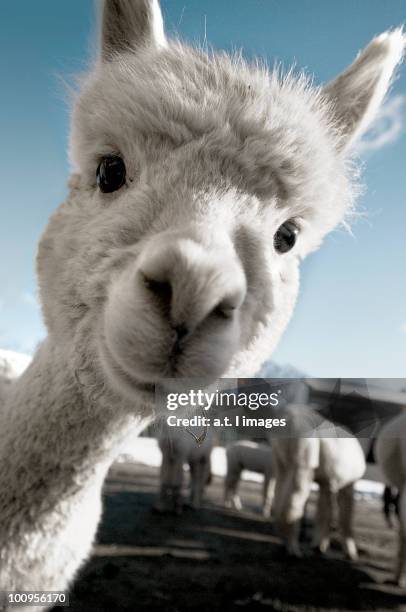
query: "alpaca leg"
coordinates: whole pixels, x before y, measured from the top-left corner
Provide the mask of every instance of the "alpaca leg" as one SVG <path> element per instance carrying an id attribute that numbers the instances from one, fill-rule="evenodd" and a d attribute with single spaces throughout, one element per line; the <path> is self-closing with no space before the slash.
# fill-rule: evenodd
<path id="1" fill-rule="evenodd" d="M 192 507 L 196 509 L 200 508 L 202 501 L 204 487 L 207 479 L 207 462 L 204 457 L 196 461 L 190 463 L 191 481 L 191 488 L 190 503 Z"/>
<path id="2" fill-rule="evenodd" d="M 163 483 L 160 484 L 158 495 L 153 507 L 154 510 L 160 512 L 164 512 L 169 510 L 170 501 L 171 493 L 171 488 L 167 486 Z"/>
<path id="3" fill-rule="evenodd" d="M 326 485 L 320 485 L 317 509 L 317 521 L 316 532 L 314 540 L 314 547 L 318 549 L 322 554 L 326 553 L 330 545 L 330 535 L 333 506 L 333 494 L 328 484 Z"/>
<path id="4" fill-rule="evenodd" d="M 154 508 L 161 512 L 174 512 L 179 513 L 182 506 L 181 499 L 181 491 L 183 479 L 183 459 L 170 450 L 163 450 L 162 455 L 162 460 L 160 474 L 160 490 L 157 502 L 155 503 Z"/>
<path id="5" fill-rule="evenodd" d="M 271 513 L 274 496 L 275 488 L 275 478 L 271 478 L 269 475 L 265 475 L 263 489 L 263 517 L 270 517 Z"/>
<path id="6" fill-rule="evenodd" d="M 184 461 L 183 457 L 177 457 L 179 456 L 173 458 L 171 469 L 171 478 L 170 482 L 171 490 L 171 510 L 177 514 L 181 514 L 183 507 L 182 491 L 183 479 L 183 469 Z"/>
<path id="7" fill-rule="evenodd" d="M 287 472 L 282 462 L 279 458 L 278 454 L 275 451 L 272 457 L 272 463 L 274 478 L 273 505 L 272 503 L 272 515 L 275 521 L 279 522 L 281 518 L 283 508 L 285 501 L 284 502 L 286 491 L 286 476 Z"/>
<path id="8" fill-rule="evenodd" d="M 171 493 L 170 479 L 171 477 L 171 464 L 170 455 L 168 451 L 162 448 L 162 457 L 160 469 L 160 486 L 157 500 L 154 504 L 154 509 L 160 512 L 164 512 L 169 510 Z"/>
<path id="9" fill-rule="evenodd" d="M 209 486 L 212 482 L 212 469 L 211 454 L 208 455 L 210 456 L 206 457 L 205 466 L 205 475 L 204 484 L 205 486 Z"/>
<path id="10" fill-rule="evenodd" d="M 274 454 L 273 459 L 273 464 L 275 476 L 274 497 L 274 503 L 272 509 L 276 527 L 279 534 L 283 541 L 288 554 L 297 557 L 301 556 L 299 544 L 299 537 L 300 523 L 298 520 L 288 523 L 287 516 L 291 493 L 290 473 L 281 462 L 277 458 Z"/>
<path id="11" fill-rule="evenodd" d="M 288 470 L 286 476 L 283 507 L 280 519 L 281 525 L 281 532 L 285 539 L 287 551 L 290 555 L 298 557 L 302 556 L 299 543 L 300 527 L 300 523 L 304 513 L 304 508 L 310 492 L 311 484 L 313 480 L 313 470 L 307 468 L 299 468 L 296 465 Z"/>
<path id="12" fill-rule="evenodd" d="M 183 508 L 183 503 L 182 490 L 181 486 L 173 486 L 170 493 L 171 499 L 171 511 L 178 515 L 182 514 Z"/>
<path id="13" fill-rule="evenodd" d="M 241 471 L 242 471 L 239 466 L 229 466 L 226 477 L 225 482 L 225 495 L 224 500 L 225 506 L 229 508 L 233 508 L 237 510 L 242 510 L 242 505 L 241 500 L 238 494 L 238 487 L 240 479 Z"/>
<path id="14" fill-rule="evenodd" d="M 399 508 L 399 546 L 397 567 L 396 578 L 396 582 L 399 586 L 404 587 L 406 586 L 406 485 L 404 485 L 403 490 L 400 497 Z"/>
<path id="15" fill-rule="evenodd" d="M 352 560 L 356 560 L 358 557 L 357 547 L 354 539 L 353 530 L 354 497 L 353 492 L 353 484 L 350 484 L 339 491 L 337 496 L 339 515 L 339 524 L 342 540 L 342 544 L 345 555 Z"/>
<path id="16" fill-rule="evenodd" d="M 300 558 L 302 557 L 302 552 L 300 548 L 299 538 L 300 536 L 300 519 L 292 522 L 285 526 L 284 533 L 285 540 L 286 544 L 286 550 L 289 556 Z"/>
<path id="17" fill-rule="evenodd" d="M 383 497 L 383 510 L 385 518 L 389 528 L 394 528 L 394 524 L 393 522 L 392 515 L 395 514 L 399 517 L 399 493 L 396 488 L 387 485 L 384 490 Z"/>

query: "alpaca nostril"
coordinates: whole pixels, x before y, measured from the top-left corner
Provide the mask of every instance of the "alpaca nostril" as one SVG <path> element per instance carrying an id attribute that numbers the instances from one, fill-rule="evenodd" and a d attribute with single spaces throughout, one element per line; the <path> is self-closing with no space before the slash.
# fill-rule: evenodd
<path id="1" fill-rule="evenodd" d="M 158 281 L 151 279 L 144 275 L 144 281 L 145 285 L 158 302 L 161 307 L 169 314 L 172 300 L 172 287 L 170 283 L 166 281 Z"/>
<path id="2" fill-rule="evenodd" d="M 177 340 L 178 342 L 182 340 L 189 332 L 189 331 L 186 325 L 185 324 L 181 324 L 174 327 L 174 329 L 177 335 Z"/>
<path id="3" fill-rule="evenodd" d="M 233 305 L 226 302 L 221 302 L 212 310 L 209 316 L 219 317 L 220 318 L 227 319 L 231 319 L 236 309 L 237 308 Z"/>

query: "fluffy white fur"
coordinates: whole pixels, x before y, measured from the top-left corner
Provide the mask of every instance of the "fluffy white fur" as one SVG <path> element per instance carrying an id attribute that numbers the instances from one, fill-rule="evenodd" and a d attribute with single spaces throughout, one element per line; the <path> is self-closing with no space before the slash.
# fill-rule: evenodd
<path id="1" fill-rule="evenodd" d="M 74 105 L 70 151 L 75 168 L 68 197 L 51 218 L 39 245 L 37 264 L 41 301 L 48 334 L 27 371 L 14 385 L 0 415 L 0 589 L 65 589 L 89 554 L 100 514 L 100 491 L 105 474 L 128 431 L 154 418 L 153 386 L 167 376 L 251 376 L 274 349 L 292 313 L 298 289 L 300 259 L 313 250 L 353 205 L 353 177 L 346 144 L 366 126 L 370 108 L 380 101 L 404 46 L 399 30 L 374 40 L 363 53 L 361 65 L 355 64 L 332 88 L 316 89 L 304 77 L 282 77 L 261 67 L 164 40 L 158 3 L 147 0 L 105 0 L 100 57 L 84 81 Z M 103 195 L 96 185 L 96 168 L 104 154 L 121 154 L 127 169 L 127 183 L 117 192 Z M 295 248 L 284 256 L 276 253 L 272 239 L 279 225 L 292 218 L 302 230 Z M 171 301 L 159 291 L 159 278 L 172 293 Z M 180 343 L 177 325 L 188 332 Z M 367 69 L 371 85 L 365 90 L 364 76 Z"/>
<path id="2" fill-rule="evenodd" d="M 164 512 L 170 511 L 180 514 L 183 506 L 182 493 L 182 487 L 184 480 L 184 465 L 188 464 L 190 472 L 190 506 L 195 509 L 200 508 L 202 501 L 205 487 L 210 479 L 211 471 L 211 464 L 210 459 L 214 441 L 212 430 L 208 429 L 204 441 L 198 445 L 191 432 L 198 436 L 202 433 L 201 429 L 192 428 L 188 431 L 177 428 L 163 428 L 159 438 L 159 445 L 162 452 L 162 460 L 160 474 L 160 490 L 158 499 L 155 505 L 156 510 Z"/>
<path id="3" fill-rule="evenodd" d="M 406 414 L 401 414 L 383 427 L 379 435 L 376 443 L 375 450 L 377 461 L 381 468 L 386 482 L 389 486 L 396 487 L 400 493 L 399 510 L 399 544 L 398 559 L 395 580 L 400 586 L 406 586 Z"/>
<path id="4" fill-rule="evenodd" d="M 6 398 L 6 394 L 9 389 L 11 382 L 11 380 L 5 376 L 3 376 L 1 370 L 0 371 L 0 406 L 4 404 Z"/>
<path id="5" fill-rule="evenodd" d="M 364 454 L 358 440 L 341 427 L 331 425 L 330 437 L 304 437 L 306 432 L 316 427 L 320 420 L 316 413 L 306 406 L 297 406 L 293 405 L 286 409 L 286 417 L 289 424 L 289 438 L 273 438 L 272 443 L 273 468 L 276 480 L 274 501 L 272 509 L 273 515 L 286 541 L 287 550 L 291 554 L 299 556 L 299 531 L 300 521 L 304 514 L 305 506 L 310 494 L 312 482 L 317 482 L 319 486 L 318 512 L 317 521 L 318 532 L 314 542 L 321 552 L 326 552 L 329 546 L 333 507 L 333 496 L 337 496 L 339 515 L 339 525 L 344 552 L 352 559 L 357 559 L 357 550 L 352 531 L 353 499 L 353 484 L 364 475 L 366 464 Z M 329 423 L 324 420 L 323 427 L 329 429 Z"/>
<path id="6" fill-rule="evenodd" d="M 224 495 L 226 507 L 232 507 L 239 510 L 243 507 L 238 492 L 238 486 L 243 470 L 247 470 L 264 475 L 264 479 L 262 491 L 262 511 L 265 516 L 269 516 L 271 509 L 273 497 L 275 481 L 272 475 L 272 454 L 270 445 L 246 440 L 242 440 L 231 443 L 226 447 L 227 469 L 225 480 L 225 490 Z"/>

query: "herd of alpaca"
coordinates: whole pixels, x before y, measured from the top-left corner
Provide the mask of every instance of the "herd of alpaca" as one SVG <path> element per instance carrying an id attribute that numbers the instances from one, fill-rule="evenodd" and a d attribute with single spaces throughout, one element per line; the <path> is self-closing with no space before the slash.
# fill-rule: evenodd
<path id="1" fill-rule="evenodd" d="M 324 554 L 329 547 L 335 497 L 337 498 L 339 526 L 343 549 L 347 557 L 353 560 L 357 559 L 357 549 L 353 534 L 353 484 L 364 475 L 366 467 L 365 457 L 359 441 L 347 431 L 334 425 L 334 433 L 327 437 L 304 437 L 303 414 L 310 420 L 317 420 L 317 414 L 304 405 L 291 405 L 284 411 L 292 429 L 287 437 L 274 437 L 270 444 L 244 440 L 233 442 L 226 447 L 227 469 L 224 484 L 224 502 L 226 507 L 241 510 L 242 504 L 238 492 L 239 482 L 244 469 L 264 475 L 262 494 L 262 511 L 265 516 L 272 516 L 285 542 L 287 552 L 294 556 L 301 556 L 299 544 L 299 530 L 313 482 L 319 485 L 317 524 L 313 545 Z M 199 488 L 199 504 L 201 500 L 205 482 L 193 466 L 193 460 L 203 461 L 205 465 L 210 465 L 211 442 L 194 452 L 196 457 L 191 456 L 190 448 L 197 443 L 180 429 L 175 436 L 176 444 L 169 438 L 161 439 L 160 445 L 163 452 L 160 501 L 168 483 L 168 450 L 165 445 L 170 445 L 172 472 L 175 476 L 178 494 L 182 481 L 177 476 L 187 460 L 191 466 L 191 492 Z M 324 421 L 324 428 L 328 427 L 328 422 Z"/>
<path id="2" fill-rule="evenodd" d="M 303 518 L 313 482 L 319 486 L 316 528 L 312 545 L 323 554 L 329 547 L 335 497 L 338 505 L 338 524 L 344 553 L 350 560 L 357 560 L 358 554 L 353 532 L 353 486 L 364 474 L 366 467 L 365 457 L 360 442 L 346 430 L 336 425 L 328 437 L 303 437 L 306 426 L 322 421 L 315 412 L 303 405 L 290 405 L 285 412 L 292 428 L 289 437 L 273 437 L 271 445 L 242 439 L 231 443 L 226 447 L 227 469 L 224 482 L 224 505 L 241 511 L 242 505 L 238 490 L 239 481 L 244 470 L 264 475 L 262 494 L 262 513 L 268 518 L 271 514 L 285 542 L 287 552 L 294 556 L 301 556 L 299 541 L 300 522 Z M 157 508 L 162 511 L 174 511 L 180 515 L 182 506 L 181 495 L 184 463 L 189 463 L 190 469 L 191 504 L 194 508 L 200 507 L 210 467 L 210 458 L 214 437 L 210 437 L 199 447 L 186 431 L 178 430 L 169 439 L 166 432 L 160 438 L 160 447 L 162 451 L 161 486 Z M 404 587 L 406 578 L 406 415 L 401 415 L 392 420 L 382 428 L 376 444 L 377 459 L 387 484 L 399 491 L 399 543 L 398 564 L 395 579 L 396 584 Z M 323 419 L 324 430 L 333 424 Z"/>
<path id="3" fill-rule="evenodd" d="M 352 144 L 369 126 L 384 98 L 405 47 L 401 29 L 377 36 L 346 71 L 322 88 L 300 75 L 281 75 L 244 60 L 189 47 L 166 38 L 157 0 L 104 0 L 100 53 L 73 104 L 70 152 L 73 169 L 67 199 L 52 216 L 38 246 L 37 265 L 40 298 L 47 335 L 24 374 L 10 386 L 0 412 L 0 590 L 62 590 L 68 588 L 81 565 L 89 556 L 101 511 L 101 489 L 107 471 L 127 437 L 155 419 L 154 388 L 169 378 L 197 377 L 212 381 L 220 377 L 252 377 L 273 351 L 292 314 L 299 287 L 299 263 L 352 209 L 356 192 L 354 166 L 349 162 Z"/>

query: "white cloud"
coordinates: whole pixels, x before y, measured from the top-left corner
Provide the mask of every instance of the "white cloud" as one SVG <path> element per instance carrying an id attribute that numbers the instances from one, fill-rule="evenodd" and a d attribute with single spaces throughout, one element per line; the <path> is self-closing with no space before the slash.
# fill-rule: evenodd
<path id="1" fill-rule="evenodd" d="M 30 355 L 34 354 L 39 344 L 43 339 L 45 334 L 26 334 L 20 338 L 18 334 L 5 333 L 0 330 L 0 350 L 2 349 L 14 351 Z"/>
<path id="2" fill-rule="evenodd" d="M 400 330 L 401 332 L 406 334 L 406 323 L 404 323 L 400 326 Z"/>
<path id="3" fill-rule="evenodd" d="M 405 112 L 406 99 L 406 95 L 397 95 L 392 98 L 388 99 L 379 112 L 375 120 L 372 128 L 365 133 L 356 146 L 356 150 L 360 154 L 372 153 L 387 145 L 395 142 L 399 137 L 402 132 Z"/>

